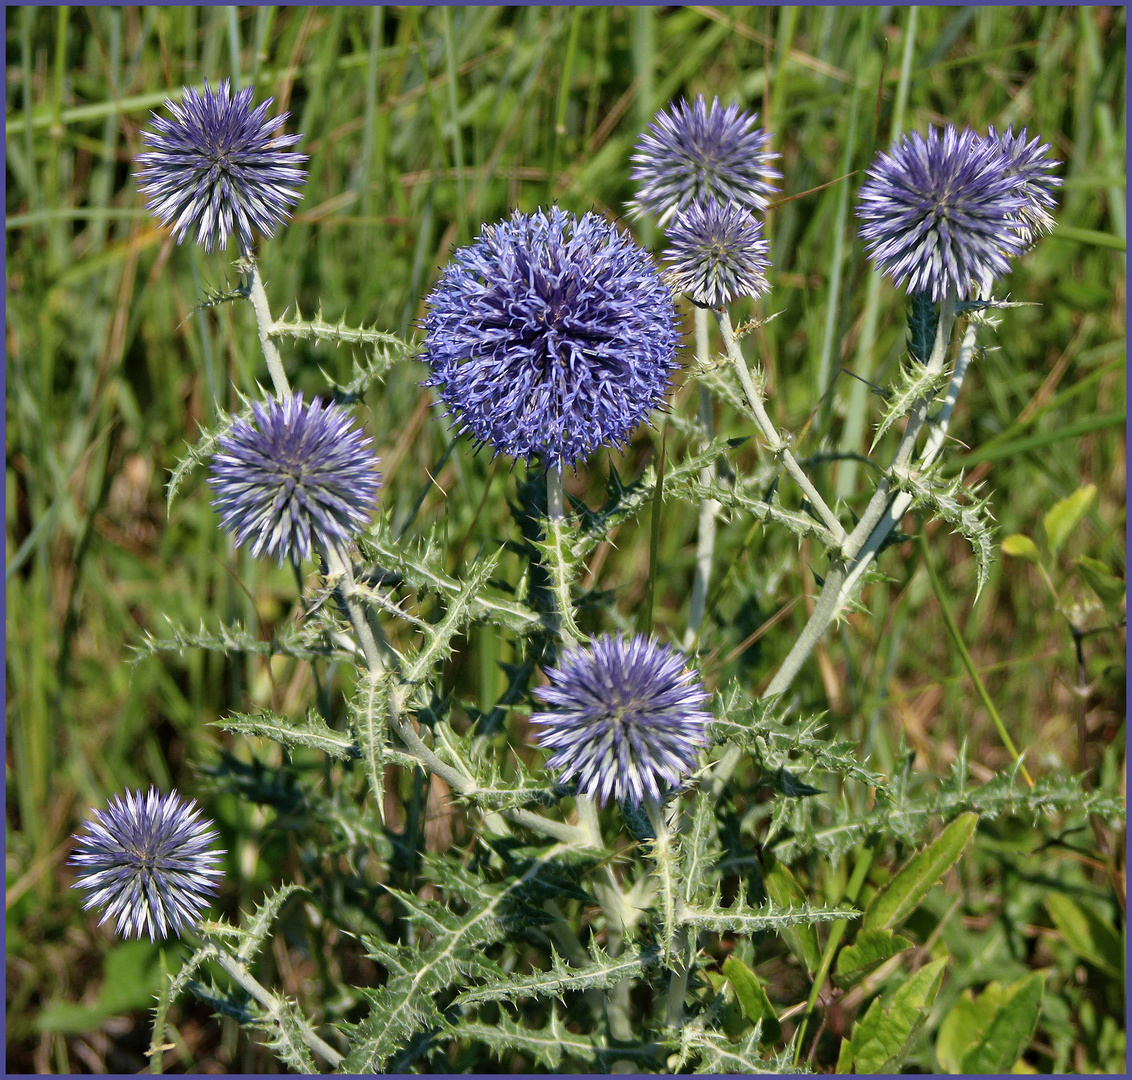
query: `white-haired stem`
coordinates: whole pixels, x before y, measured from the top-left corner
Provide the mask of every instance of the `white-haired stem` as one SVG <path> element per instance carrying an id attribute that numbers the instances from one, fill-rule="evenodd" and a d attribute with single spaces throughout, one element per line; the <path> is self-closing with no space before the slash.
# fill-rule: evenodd
<path id="1" fill-rule="evenodd" d="M 270 337 L 270 331 L 274 324 L 266 293 L 256 260 L 249 256 L 246 260 L 248 279 L 248 293 L 255 315 L 260 343 L 274 387 L 277 398 L 281 400 L 291 395 L 291 391 L 278 347 Z"/>
<path id="2" fill-rule="evenodd" d="M 558 463 L 549 467 L 547 471 L 547 541 L 550 554 L 550 565 L 548 569 L 558 611 L 558 625 L 559 635 L 564 645 L 576 645 L 581 639 L 581 634 L 574 619 L 570 594 L 570 581 L 563 549 L 563 532 L 565 524 L 565 499 L 562 474 L 562 464 Z"/>
<path id="3" fill-rule="evenodd" d="M 847 536 L 840 521 L 829 507 L 778 432 L 765 408 L 762 392 L 755 383 L 734 333 L 727 308 L 719 308 L 716 313 L 727 354 L 737 373 L 751 408 L 751 413 L 761 433 L 775 454 L 780 457 L 787 472 L 796 482 L 839 546 L 843 545 Z"/>

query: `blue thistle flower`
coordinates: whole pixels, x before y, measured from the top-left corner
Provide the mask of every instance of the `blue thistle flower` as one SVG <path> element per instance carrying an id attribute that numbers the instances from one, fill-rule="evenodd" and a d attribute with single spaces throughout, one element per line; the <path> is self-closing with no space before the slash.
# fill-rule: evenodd
<path id="1" fill-rule="evenodd" d="M 1021 181 L 994 140 L 981 138 L 968 128 L 960 131 L 950 124 L 942 134 L 932 127 L 925 138 L 914 131 L 889 153 L 880 153 L 867 171 L 869 178 L 860 188 L 857 215 L 862 221 L 859 232 L 877 268 L 913 293 L 928 291 L 936 302 L 943 299 L 950 286 L 961 300 L 989 287 L 994 278 L 1009 270 L 1009 259 L 1022 253 L 1027 245 L 1020 233 L 1020 220 L 1030 203 Z"/>
<path id="2" fill-rule="evenodd" d="M 722 307 L 738 296 L 758 297 L 769 290 L 766 272 L 769 266 L 768 247 L 761 222 L 740 205 L 693 202 L 676 216 L 667 233 L 669 269 L 666 276 L 673 289 L 685 294 L 697 305 L 713 308 Z"/>
<path id="3" fill-rule="evenodd" d="M 151 149 L 138 155 L 140 191 L 147 196 L 149 210 L 166 226 L 171 225 L 178 244 L 195 228 L 195 241 L 209 251 L 227 246 L 230 235 L 235 234 L 242 254 L 252 253 L 253 228 L 269 238 L 279 222 L 289 216 L 289 207 L 302 197 L 297 189 L 306 181 L 306 171 L 295 167 L 308 159 L 306 155 L 287 150 L 303 136 L 272 134 L 290 115 L 286 112 L 270 119 L 265 116 L 273 100 L 269 98 L 252 110 L 253 87 L 245 88 L 232 97 L 228 79 L 217 90 L 185 88 L 182 103 L 164 102 L 173 119 L 151 114 L 155 131 L 143 133 Z"/>
<path id="4" fill-rule="evenodd" d="M 218 835 L 193 800 L 184 800 L 175 792 L 164 796 L 152 788 L 144 797 L 141 791 L 114 797 L 105 810 L 95 811 L 84 824 L 87 834 L 76 834 L 77 849 L 68 861 L 79 869 L 73 886 L 91 892 L 83 901 L 84 911 L 100 905 L 106 908 L 100 924 L 113 917 L 119 935 L 140 938 L 145 931 L 151 939 L 164 938 L 197 921 L 217 889 L 222 873 L 215 865 L 224 853 L 211 847 Z"/>
<path id="5" fill-rule="evenodd" d="M 295 563 L 312 558 L 312 547 L 344 546 L 366 527 L 375 506 L 380 479 L 370 437 L 353 425 L 347 411 L 333 404 L 324 405 L 317 397 L 305 406 L 301 392 L 280 401 L 272 399 L 252 404 L 253 422 L 238 418 L 217 441 L 217 450 L 211 462 L 209 482 L 213 489 L 213 505 L 221 516 L 221 527 L 232 535 L 237 548 L 250 544 L 252 555 L 274 557 L 280 567 L 288 556 Z"/>
<path id="6" fill-rule="evenodd" d="M 542 729 L 537 736 L 540 745 L 554 751 L 546 767 L 561 771 L 562 780 L 576 779 L 580 791 L 604 804 L 611 797 L 638 807 L 646 797 L 660 799 L 666 787 L 678 787 L 695 768 L 710 717 L 702 707 L 708 697 L 696 673 L 687 669 L 682 654 L 639 635 L 627 640 L 607 634 L 591 640 L 590 648 L 580 647 L 564 652 L 557 668 L 546 671 L 552 684 L 534 691 L 555 710 L 533 713 L 530 722 Z"/>
<path id="7" fill-rule="evenodd" d="M 1060 163 L 1046 156 L 1050 144 L 1041 144 L 1039 136 L 1027 142 L 1027 129 L 1023 128 L 1019 135 L 1014 135 L 1012 124 L 1005 133 L 999 133 L 992 125 L 986 140 L 997 147 L 1008 162 L 1007 172 L 1018 181 L 1022 193 L 1026 199 L 1026 204 L 1019 213 L 1018 231 L 1027 244 L 1050 232 L 1055 224 L 1051 211 L 1056 208 L 1057 201 L 1054 189 L 1062 184 L 1062 179 L 1047 174 Z"/>
<path id="8" fill-rule="evenodd" d="M 528 460 L 540 455 L 548 465 L 574 464 L 604 444 L 620 444 L 663 398 L 667 389 L 679 338 L 672 295 L 646 253 L 614 226 L 591 212 L 579 218 L 554 207 L 550 212 L 516 213 L 507 221 L 483 228 L 476 242 L 458 251 L 429 297 L 424 355 L 433 373 L 424 385 L 435 386 L 459 429 L 470 432 L 477 443 Z"/>
<path id="9" fill-rule="evenodd" d="M 768 149 L 769 135 L 763 128 L 756 128 L 757 113 L 746 113 L 734 102 L 722 108 L 716 96 L 709 111 L 702 94 L 691 104 L 683 100 L 658 114 L 636 144 L 630 176 L 642 186 L 629 207 L 633 217 L 655 212 L 662 225 L 676 212 L 694 202 L 736 203 L 753 211 L 765 210 L 776 188 L 772 181 L 783 175 L 769 164 L 780 155 Z"/>

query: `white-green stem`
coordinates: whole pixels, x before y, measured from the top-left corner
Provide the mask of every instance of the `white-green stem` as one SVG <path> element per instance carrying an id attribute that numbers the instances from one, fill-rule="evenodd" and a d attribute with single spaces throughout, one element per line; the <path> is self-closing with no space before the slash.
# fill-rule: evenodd
<path id="1" fill-rule="evenodd" d="M 264 1008 L 270 1018 L 280 1029 L 284 1029 L 284 1007 L 279 999 L 255 979 L 246 966 L 234 957 L 218 942 L 211 940 L 207 943 L 219 966 Z M 297 1021 L 299 1036 L 307 1046 L 333 1067 L 337 1067 L 344 1057 L 314 1032 L 305 1019 L 296 1009 L 294 1014 Z"/>
<path id="2" fill-rule="evenodd" d="M 274 325 L 268 300 L 257 263 L 253 257 L 246 255 L 246 263 L 248 267 L 248 293 L 255 315 L 260 343 L 277 397 L 281 399 L 290 396 L 291 391 L 278 347 L 269 335 Z"/>
<path id="3" fill-rule="evenodd" d="M 581 639 L 581 634 L 574 619 L 570 594 L 570 583 L 563 548 L 563 533 L 565 522 L 565 500 L 562 476 L 562 465 L 558 464 L 547 468 L 547 539 L 550 546 L 551 562 L 549 570 L 559 618 L 559 635 L 565 645 L 576 645 Z"/>
<path id="4" fill-rule="evenodd" d="M 726 352 L 737 373 L 751 408 L 752 416 L 773 453 L 780 458 L 787 472 L 799 486 L 831 534 L 838 547 L 844 544 L 847 536 L 840 521 L 826 503 L 794 456 L 787 443 L 778 432 L 766 410 L 761 388 L 755 383 L 734 333 L 728 312 L 725 308 L 719 308 L 716 312 Z"/>
<path id="5" fill-rule="evenodd" d="M 699 637 L 706 610 L 706 602 L 713 558 L 716 532 L 716 520 L 720 507 L 718 500 L 706 497 L 701 500 L 698 527 L 696 560 L 689 606 L 688 626 L 685 633 L 684 646 L 686 650 L 692 649 Z M 708 310 L 696 306 L 695 311 L 696 351 L 698 364 L 705 366 L 710 357 Z M 699 386 L 699 419 L 704 431 L 704 441 L 709 444 L 713 436 L 713 404 L 711 394 L 705 386 Z M 706 488 L 714 481 L 714 467 L 707 464 L 701 471 L 700 481 Z"/>

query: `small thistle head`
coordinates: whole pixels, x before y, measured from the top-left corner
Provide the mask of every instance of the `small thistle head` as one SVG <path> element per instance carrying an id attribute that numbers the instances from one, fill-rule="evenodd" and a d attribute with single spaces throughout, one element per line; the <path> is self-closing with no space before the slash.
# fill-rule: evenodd
<path id="1" fill-rule="evenodd" d="M 546 767 L 560 771 L 562 781 L 577 780 L 578 790 L 604 804 L 610 797 L 637 807 L 645 798 L 660 799 L 666 788 L 678 787 L 694 771 L 710 717 L 702 706 L 708 697 L 695 673 L 687 669 L 680 653 L 641 636 L 628 639 L 607 635 L 592 639 L 589 648 L 579 647 L 564 653 L 557 668 L 546 671 L 551 684 L 535 691 L 553 710 L 534 713 L 530 721 L 540 729 L 537 737 L 540 745 L 554 751 Z"/>
<path id="2" fill-rule="evenodd" d="M 691 104 L 684 100 L 659 113 L 636 144 L 630 176 L 640 184 L 638 195 L 630 204 L 631 215 L 658 214 L 661 224 L 691 203 L 735 203 L 752 211 L 764 211 L 776 189 L 773 180 L 782 176 L 770 163 L 779 155 L 768 149 L 769 135 L 757 124 L 757 114 L 744 112 L 735 102 L 723 107 L 715 97 L 709 111 L 702 94 Z"/>
<path id="3" fill-rule="evenodd" d="M 377 501 L 380 479 L 370 437 L 354 425 L 345 409 L 315 399 L 305 405 L 301 392 L 287 398 L 253 403 L 251 420 L 237 419 L 217 441 L 217 450 L 211 462 L 209 482 L 213 489 L 213 505 L 220 515 L 222 528 L 231 534 L 237 547 L 249 546 L 254 557 L 274 557 L 280 567 L 288 557 L 296 564 L 311 558 L 314 546 L 325 550 L 346 545 L 367 526 Z"/>
<path id="4" fill-rule="evenodd" d="M 484 227 L 475 243 L 459 250 L 428 298 L 425 355 L 433 373 L 425 385 L 435 386 L 456 426 L 471 433 L 477 443 L 528 461 L 540 456 L 548 466 L 577 463 L 602 445 L 619 445 L 662 399 L 669 384 L 679 338 L 672 295 L 645 251 L 614 226 L 591 212 L 579 218 L 554 207 L 550 212 L 518 213 L 498 225 Z"/>
<path id="5" fill-rule="evenodd" d="M 674 290 L 686 294 L 696 305 L 712 308 L 725 306 L 738 296 L 760 297 L 770 289 L 766 274 L 769 265 L 768 248 L 761 222 L 740 205 L 694 202 L 677 214 L 667 233 L 669 245 L 666 253 L 669 263 L 667 278 Z"/>
<path id="6" fill-rule="evenodd" d="M 198 921 L 223 874 L 216 866 L 224 852 L 211 847 L 218 835 L 193 800 L 184 800 L 175 792 L 164 796 L 152 788 L 146 796 L 140 791 L 114 797 L 105 810 L 95 811 L 84 824 L 87 832 L 75 836 L 77 847 L 68 862 L 79 869 L 73 887 L 89 890 L 83 908 L 106 907 L 101 923 L 112 918 L 120 935 L 140 938 L 145 932 L 151 940 L 163 939 Z"/>
<path id="7" fill-rule="evenodd" d="M 289 209 L 298 199 L 307 173 L 298 167 L 308 157 L 289 150 L 302 136 L 272 134 L 290 115 L 286 113 L 267 119 L 271 97 L 252 110 L 253 87 L 243 89 L 232 96 L 228 79 L 217 90 L 185 88 L 181 103 L 164 102 L 172 118 L 151 114 L 154 130 L 143 134 L 151 149 L 138 155 L 140 191 L 147 196 L 148 209 L 165 225 L 171 227 L 178 243 L 195 230 L 195 242 L 209 251 L 227 246 L 230 236 L 235 235 L 242 254 L 252 253 L 253 229 L 270 238 L 278 223 L 289 216 Z"/>
<path id="8" fill-rule="evenodd" d="M 952 289 L 961 300 L 980 293 L 1009 268 L 1009 259 L 1023 253 L 1027 244 L 1020 231 L 1022 219 L 1032 201 L 995 140 L 981 138 L 969 129 L 959 130 L 949 125 L 942 134 L 933 127 L 926 137 L 910 132 L 892 152 L 878 154 L 859 193 L 860 234 L 876 267 L 912 293 L 927 292 L 938 302 Z"/>
<path id="9" fill-rule="evenodd" d="M 997 147 L 1007 162 L 1007 174 L 1015 178 L 1027 203 L 1019 212 L 1018 230 L 1027 246 L 1051 231 L 1055 223 L 1052 212 L 1057 206 L 1055 188 L 1062 184 L 1062 178 L 1048 175 L 1059 163 L 1046 155 L 1050 144 L 1042 144 L 1037 136 L 1027 143 L 1027 128 L 1015 136 L 1012 125 L 1003 134 L 991 126 L 986 140 Z"/>

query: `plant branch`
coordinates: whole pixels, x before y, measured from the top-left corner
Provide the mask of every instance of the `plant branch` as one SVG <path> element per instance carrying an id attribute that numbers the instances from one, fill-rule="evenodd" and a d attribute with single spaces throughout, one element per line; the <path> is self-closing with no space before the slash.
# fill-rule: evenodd
<path id="1" fill-rule="evenodd" d="M 260 343 L 274 387 L 277 398 L 282 399 L 291 395 L 291 391 L 278 347 L 270 337 L 273 326 L 273 321 L 268 300 L 256 260 L 249 255 L 242 261 L 247 273 L 247 293 L 255 314 Z"/>

